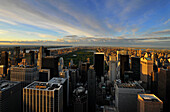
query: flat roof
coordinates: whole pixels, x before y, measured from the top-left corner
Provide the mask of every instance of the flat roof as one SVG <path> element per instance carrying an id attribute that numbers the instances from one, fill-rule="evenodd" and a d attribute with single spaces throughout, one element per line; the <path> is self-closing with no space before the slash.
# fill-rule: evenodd
<path id="1" fill-rule="evenodd" d="M 141 99 L 146 102 L 162 102 L 160 99 L 153 94 L 138 94 L 138 98 Z"/>
<path id="2" fill-rule="evenodd" d="M 104 54 L 104 52 L 96 52 L 93 54 Z"/>
<path id="3" fill-rule="evenodd" d="M 49 83 L 62 84 L 66 81 L 66 78 L 57 77 L 53 77 L 52 79 L 47 82 Z"/>
<path id="4" fill-rule="evenodd" d="M 59 90 L 62 86 L 63 85 L 51 83 L 46 82 L 42 82 L 34 81 L 34 82 L 25 87 L 25 89 L 29 89 L 42 90 L 50 91 Z"/>
<path id="5" fill-rule="evenodd" d="M 16 82 L 4 80 L 1 80 L 0 83 L 0 91 L 4 91 L 20 83 L 21 82 Z"/>
<path id="6" fill-rule="evenodd" d="M 140 84 L 132 83 L 119 83 L 117 84 L 118 88 L 126 88 L 139 89 L 143 89 L 142 86 L 138 85 Z"/>

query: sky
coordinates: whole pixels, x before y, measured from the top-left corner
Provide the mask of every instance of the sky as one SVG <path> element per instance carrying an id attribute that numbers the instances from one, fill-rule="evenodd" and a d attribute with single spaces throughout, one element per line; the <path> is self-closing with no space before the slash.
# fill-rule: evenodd
<path id="1" fill-rule="evenodd" d="M 112 46 L 135 47 L 155 47 L 170 48 L 170 0 L 0 0 L 0 45 L 67 45 L 80 46 L 78 45 L 87 46 Z"/>

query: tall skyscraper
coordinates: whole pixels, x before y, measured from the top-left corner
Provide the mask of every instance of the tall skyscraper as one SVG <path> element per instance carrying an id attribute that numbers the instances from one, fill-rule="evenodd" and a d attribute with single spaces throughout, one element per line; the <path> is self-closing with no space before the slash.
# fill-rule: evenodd
<path id="1" fill-rule="evenodd" d="M 39 50 L 38 56 L 38 60 L 37 63 L 38 69 L 42 69 L 43 61 L 42 60 L 44 56 L 44 47 L 42 45 Z"/>
<path id="2" fill-rule="evenodd" d="M 20 67 L 11 67 L 10 70 L 10 80 L 13 81 L 21 81 L 21 87 L 23 87 L 33 82 L 34 81 L 39 79 L 39 72 L 37 68 L 38 67 L 25 67 L 27 66 L 23 67 L 22 66 Z"/>
<path id="3" fill-rule="evenodd" d="M 43 82 L 36 82 L 36 81 L 23 88 L 23 112 L 55 112 L 63 112 L 63 86 L 55 83 Z"/>
<path id="4" fill-rule="evenodd" d="M 111 82 L 115 82 L 113 81 L 116 80 L 117 76 L 117 71 L 116 70 L 117 66 L 117 62 L 115 61 L 110 61 L 109 64 L 109 72 L 108 70 L 109 79 Z"/>
<path id="5" fill-rule="evenodd" d="M 139 84 L 135 83 L 116 83 L 115 86 L 115 107 L 119 109 L 119 112 L 137 112 L 137 94 L 146 92 L 144 90 Z"/>
<path id="6" fill-rule="evenodd" d="M 21 109 L 21 86 L 19 82 L 14 82 L 1 80 L 0 83 L 0 112 L 22 112 Z"/>
<path id="7" fill-rule="evenodd" d="M 53 56 L 47 56 L 43 58 L 42 65 L 42 69 L 50 69 L 50 78 L 57 77 L 59 76 L 58 65 L 59 57 Z"/>
<path id="8" fill-rule="evenodd" d="M 133 72 L 133 80 L 138 80 L 136 81 L 140 80 L 140 58 L 136 57 L 131 57 L 131 68 Z"/>
<path id="9" fill-rule="evenodd" d="M 63 86 L 63 112 L 67 112 L 67 108 L 69 104 L 69 93 L 68 95 L 69 91 L 69 85 L 67 81 L 69 79 L 64 78 L 54 77 L 49 81 L 47 82 L 49 83 L 58 84 Z"/>
<path id="10" fill-rule="evenodd" d="M 20 47 L 15 47 L 14 50 L 14 56 L 15 58 L 19 58 L 20 52 Z"/>
<path id="11" fill-rule="evenodd" d="M 98 52 L 94 54 L 94 68 L 96 73 L 97 81 L 100 82 L 101 80 L 101 76 L 104 76 L 104 53 L 102 52 Z"/>
<path id="12" fill-rule="evenodd" d="M 96 76 L 95 72 L 94 67 L 90 66 L 89 70 L 88 71 L 88 112 L 96 112 Z"/>
<path id="13" fill-rule="evenodd" d="M 149 58 L 141 58 L 141 62 L 140 60 L 141 66 L 140 65 L 141 69 L 141 74 L 142 86 L 146 89 L 148 89 L 150 85 L 149 86 L 149 81 L 150 75 L 153 71 L 153 61 Z"/>
<path id="14" fill-rule="evenodd" d="M 163 110 L 163 102 L 157 97 L 153 94 L 138 94 L 138 107 L 137 112 L 162 112 Z"/>
<path id="15" fill-rule="evenodd" d="M 4 65 L 5 71 L 4 69 L 4 74 L 8 75 L 7 74 L 8 62 L 8 53 L 6 51 L 2 51 L 1 54 L 1 65 Z"/>
<path id="16" fill-rule="evenodd" d="M 129 55 L 120 55 L 120 78 L 124 83 L 124 73 L 125 71 L 129 71 L 130 70 L 129 63 Z"/>
<path id="17" fill-rule="evenodd" d="M 87 74 L 90 64 L 88 63 L 81 63 L 81 67 L 80 71 L 81 75 L 80 73 L 81 77 L 81 80 L 79 80 L 83 83 L 86 83 L 87 82 L 87 78 L 88 74 Z"/>
<path id="18" fill-rule="evenodd" d="M 158 68 L 158 96 L 164 103 L 164 108 L 163 106 L 164 112 L 169 112 L 170 110 L 170 66 L 166 69 L 162 68 Z"/>

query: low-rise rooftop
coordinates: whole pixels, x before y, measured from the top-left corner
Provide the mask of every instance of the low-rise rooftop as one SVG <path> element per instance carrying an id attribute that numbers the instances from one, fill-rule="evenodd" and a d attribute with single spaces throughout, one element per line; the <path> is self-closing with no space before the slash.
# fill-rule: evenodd
<path id="1" fill-rule="evenodd" d="M 0 91 L 4 91 L 20 83 L 18 82 L 14 82 L 5 80 L 1 80 L 0 83 Z"/>
<path id="2" fill-rule="evenodd" d="M 139 94 L 138 97 L 139 98 L 146 102 L 162 102 L 160 99 L 153 94 Z"/>

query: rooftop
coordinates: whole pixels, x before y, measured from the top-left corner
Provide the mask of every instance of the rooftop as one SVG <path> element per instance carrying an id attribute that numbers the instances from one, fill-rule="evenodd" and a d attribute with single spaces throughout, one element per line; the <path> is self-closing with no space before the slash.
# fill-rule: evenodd
<path id="1" fill-rule="evenodd" d="M 54 77 L 52 79 L 47 82 L 49 83 L 62 84 L 66 81 L 66 78 Z"/>
<path id="2" fill-rule="evenodd" d="M 97 53 L 93 53 L 96 54 L 104 54 L 104 52 L 95 52 Z"/>
<path id="3" fill-rule="evenodd" d="M 1 80 L 0 83 L 0 91 L 4 91 L 18 84 L 19 84 L 19 82 L 15 82 L 3 80 Z"/>
<path id="4" fill-rule="evenodd" d="M 137 83 L 117 83 L 118 88 L 128 88 L 139 89 L 143 89 L 142 86 L 141 86 Z"/>
<path id="5" fill-rule="evenodd" d="M 146 102 L 162 102 L 160 99 L 153 94 L 140 94 L 139 93 L 138 98 L 141 99 Z"/>
<path id="6" fill-rule="evenodd" d="M 31 89 L 42 90 L 46 90 L 50 91 L 51 90 L 52 91 L 57 89 L 58 90 L 63 86 L 59 84 L 50 83 L 46 82 L 38 82 L 36 81 L 32 83 L 25 87 L 25 89 Z"/>

